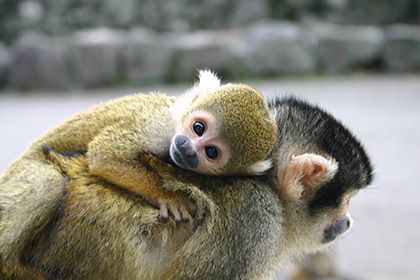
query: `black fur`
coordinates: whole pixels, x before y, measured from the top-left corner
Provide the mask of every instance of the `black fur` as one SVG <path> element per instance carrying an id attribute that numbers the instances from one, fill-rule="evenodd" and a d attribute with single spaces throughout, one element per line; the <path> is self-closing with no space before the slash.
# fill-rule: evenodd
<path id="1" fill-rule="evenodd" d="M 68 158 L 76 157 L 85 155 L 87 151 L 88 150 L 83 149 L 79 149 L 77 150 L 73 150 L 58 152 L 60 155 L 65 157 Z M 46 155 L 50 153 L 51 152 L 55 151 L 51 146 L 47 145 L 43 145 L 42 148 L 43 151 Z"/>
<path id="2" fill-rule="evenodd" d="M 279 98 L 269 101 L 270 108 L 278 110 L 277 119 L 279 130 L 279 149 L 287 142 L 300 146 L 304 149 L 308 147 L 312 147 L 317 148 L 331 156 L 338 162 L 338 171 L 332 180 L 320 188 L 310 203 L 310 211 L 314 213 L 318 210 L 325 207 L 336 207 L 340 202 L 343 194 L 351 188 L 358 189 L 362 188 L 370 184 L 373 178 L 371 162 L 362 145 L 350 131 L 340 122 L 331 115 L 319 107 L 293 97 L 286 97 L 284 98 Z"/>

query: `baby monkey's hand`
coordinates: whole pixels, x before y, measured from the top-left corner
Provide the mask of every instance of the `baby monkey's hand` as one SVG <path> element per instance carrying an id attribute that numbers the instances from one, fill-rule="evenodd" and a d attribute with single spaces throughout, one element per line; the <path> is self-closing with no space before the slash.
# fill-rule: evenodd
<path id="1" fill-rule="evenodd" d="M 157 208 L 160 209 L 159 214 L 159 219 L 163 221 L 168 220 L 170 214 L 174 219 L 176 223 L 183 221 L 189 221 L 196 211 L 196 207 L 194 203 L 189 199 L 187 195 L 180 192 L 172 192 L 168 197 L 162 198 L 162 197 L 155 199 L 147 199 L 148 203 Z"/>
<path id="2" fill-rule="evenodd" d="M 176 222 L 189 221 L 196 211 L 196 207 L 185 191 L 185 187 L 186 183 L 181 181 L 176 174 L 176 169 L 172 165 L 165 162 L 156 156 L 150 153 L 143 153 L 139 155 L 139 161 L 151 172 L 157 175 L 159 179 L 159 185 L 155 190 L 153 195 L 144 197 L 148 203 L 157 208 L 160 209 L 159 218 L 164 221 L 168 219 L 171 214 Z"/>

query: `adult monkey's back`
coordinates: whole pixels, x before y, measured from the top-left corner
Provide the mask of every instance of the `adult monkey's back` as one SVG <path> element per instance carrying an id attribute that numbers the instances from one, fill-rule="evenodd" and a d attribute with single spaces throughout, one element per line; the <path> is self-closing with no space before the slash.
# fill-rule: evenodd
<path id="1" fill-rule="evenodd" d="M 69 279 L 220 279 L 267 279 L 284 260 L 318 248 L 329 243 L 348 229 L 351 223 L 347 213 L 347 207 L 350 197 L 360 188 L 370 183 L 372 171 L 367 157 L 359 142 L 343 127 L 329 115 L 318 108 L 296 100 L 287 99 L 272 103 L 280 128 L 279 144 L 274 157 L 278 162 L 270 177 L 276 183 L 273 189 L 269 187 L 267 178 L 232 178 L 223 180 L 215 178 L 191 177 L 203 193 L 197 189 L 197 200 L 208 204 L 210 210 L 199 220 L 196 230 L 193 224 L 160 224 L 156 222 L 157 211 L 142 202 L 99 181 L 87 174 L 83 158 L 76 159 L 67 166 L 71 178 L 65 198 L 48 225 L 38 231 L 36 238 L 29 240 L 22 254 L 22 262 L 52 278 Z M 336 137 L 329 137 L 332 131 Z"/>
<path id="2" fill-rule="evenodd" d="M 190 223 L 175 224 L 171 222 L 162 224 L 157 222 L 158 212 L 139 199 L 110 186 L 103 185 L 84 171 L 85 165 L 84 158 L 73 160 L 70 169 L 70 183 L 62 207 L 43 231 L 37 240 L 24 251 L 24 262 L 49 277 L 60 279 L 250 279 L 260 279 L 263 274 L 273 269 L 270 263 L 260 263 L 265 259 L 273 259 L 281 232 L 281 208 L 276 194 L 260 179 L 228 179 L 212 178 L 203 188 L 204 193 L 196 192 L 196 197 L 203 206 L 208 202 L 209 211 L 197 225 Z"/>

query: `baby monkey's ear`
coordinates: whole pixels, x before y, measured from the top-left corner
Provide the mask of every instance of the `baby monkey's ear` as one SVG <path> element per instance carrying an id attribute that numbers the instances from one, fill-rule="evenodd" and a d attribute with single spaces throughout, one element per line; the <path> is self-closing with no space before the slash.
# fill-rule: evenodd
<path id="1" fill-rule="evenodd" d="M 248 175 L 263 175 L 268 170 L 272 167 L 272 161 L 271 159 L 267 159 L 267 160 L 260 161 L 253 164 L 246 169 L 245 173 Z"/>
<path id="2" fill-rule="evenodd" d="M 321 155 L 310 153 L 306 153 L 301 155 L 295 156 L 288 162 L 285 168 L 282 179 L 281 186 L 280 186 L 288 199 L 293 201 L 312 196 L 319 188 L 321 186 L 332 179 L 337 171 L 338 167 L 338 163 L 333 159 L 328 159 Z"/>

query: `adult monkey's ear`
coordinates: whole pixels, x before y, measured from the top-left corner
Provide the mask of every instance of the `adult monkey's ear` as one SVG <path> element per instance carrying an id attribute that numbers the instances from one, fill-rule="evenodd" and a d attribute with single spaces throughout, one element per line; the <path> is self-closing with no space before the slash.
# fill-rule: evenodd
<path id="1" fill-rule="evenodd" d="M 338 163 L 333 159 L 328 159 L 319 154 L 308 153 L 296 156 L 292 156 L 291 160 L 287 163 L 283 173 L 282 180 L 280 187 L 283 194 L 290 200 L 294 201 L 312 196 L 319 188 L 319 187 L 332 179 L 337 171 L 338 167 Z"/>
<path id="2" fill-rule="evenodd" d="M 213 92 L 218 89 L 221 85 L 221 81 L 215 72 L 207 69 L 205 70 L 199 70 L 198 76 L 198 80 L 191 89 L 189 89 L 186 93 L 179 97 L 175 103 L 172 108 L 172 114 L 174 119 L 178 119 L 198 97 L 206 95 Z"/>

